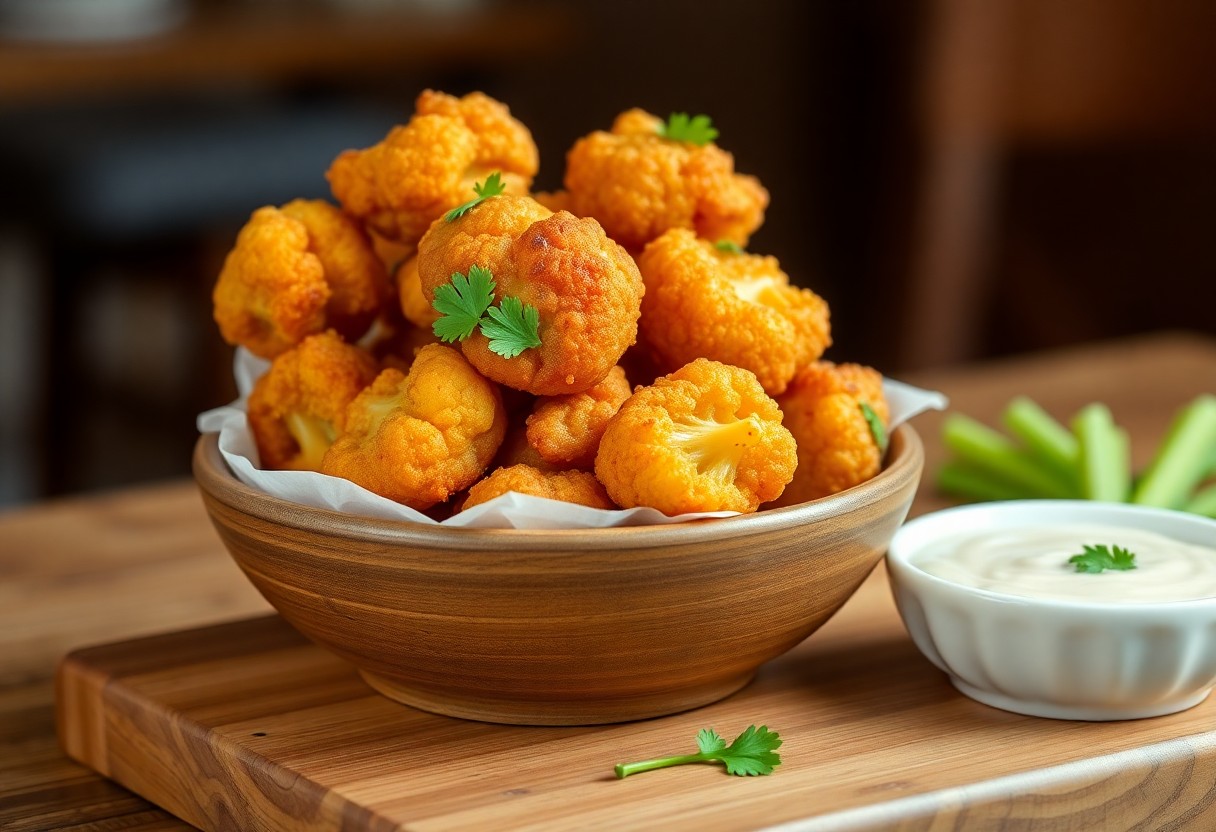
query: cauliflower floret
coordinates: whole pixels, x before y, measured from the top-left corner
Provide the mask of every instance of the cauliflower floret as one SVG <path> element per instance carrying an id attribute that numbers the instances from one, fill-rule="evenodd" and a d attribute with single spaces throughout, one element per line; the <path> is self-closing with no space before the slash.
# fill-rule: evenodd
<path id="1" fill-rule="evenodd" d="M 550 466 L 566 469 L 571 468 L 589 470 L 593 467 L 596 453 L 607 423 L 631 394 L 631 389 L 623 369 L 618 365 L 611 370 L 604 380 L 582 393 L 539 399 L 526 421 L 526 436 L 528 445 Z"/>
<path id="2" fill-rule="evenodd" d="M 761 224 L 770 196 L 754 177 L 734 173 L 733 157 L 712 143 L 701 146 L 663 138 L 657 133 L 662 120 L 635 108 L 617 117 L 611 132 L 597 131 L 577 141 L 567 155 L 564 198 L 573 214 L 597 218 L 612 239 L 634 252 L 670 228 L 686 228 L 709 240 L 728 239 L 743 246 Z"/>
<path id="3" fill-rule="evenodd" d="M 414 115 L 406 125 L 394 127 L 382 142 L 364 150 L 346 150 L 337 157 L 326 174 L 334 194 L 347 212 L 362 220 L 384 236 L 407 246 L 414 245 L 436 218 L 474 197 L 473 184 L 498 171 L 508 193 L 526 194 L 539 167 L 538 152 L 528 129 L 510 115 L 507 106 L 477 91 L 459 99 L 427 89 L 417 99 Z"/>
<path id="4" fill-rule="evenodd" d="M 774 257 L 724 251 L 683 229 L 672 229 L 648 245 L 638 261 L 646 286 L 640 327 L 642 338 L 669 368 L 704 357 L 752 370 L 770 395 L 781 394 L 798 369 L 819 358 L 830 343 L 829 306 L 814 292 L 792 286 Z"/>
<path id="5" fill-rule="evenodd" d="M 785 416 L 785 424 L 794 435 L 798 448 L 798 466 L 793 480 L 777 502 L 778 506 L 791 505 L 836 493 L 865 481 L 877 474 L 881 468 L 882 456 L 861 407 L 861 402 L 867 404 L 886 426 L 889 421 L 889 409 L 882 390 L 882 376 L 875 369 L 855 364 L 841 364 L 819 361 L 800 371 L 787 391 L 777 400 Z"/>
<path id="6" fill-rule="evenodd" d="M 636 264 L 625 250 L 608 238 L 595 220 L 578 218 L 567 212 L 552 213 L 529 197 L 501 196 L 486 200 L 458 220 L 436 222 L 419 244 L 418 266 L 424 297 L 433 303 L 437 287 L 449 283 L 454 273 L 466 274 L 474 264 L 492 272 L 496 287 L 496 298 L 513 297 L 538 310 L 540 345 L 509 359 L 491 351 L 488 339 L 479 329 L 460 343 L 464 354 L 482 374 L 508 387 L 542 396 L 580 393 L 601 382 L 636 338 L 643 286 Z"/>
<path id="7" fill-rule="evenodd" d="M 725 510 L 753 513 L 761 503 L 777 498 L 792 477 L 798 456 L 793 437 L 781 424 L 782 413 L 749 371 L 706 359 L 699 359 L 633 394 L 609 422 L 596 456 L 595 473 L 613 500 L 622 507 L 651 506 L 670 516 L 690 512 Z"/>
<path id="8" fill-rule="evenodd" d="M 407 375 L 393 368 L 382 371 L 373 384 L 352 401 L 346 412 L 346 427 L 322 459 L 321 472 L 345 478 L 375 493 L 423 511 L 475 482 L 490 463 L 504 436 L 507 419 L 497 387 L 478 374 L 456 350 L 437 343 L 420 348 Z"/>
<path id="9" fill-rule="evenodd" d="M 491 475 L 472 486 L 462 507 L 464 510 L 509 492 L 525 494 L 602 509 L 616 509 L 615 505 L 608 496 L 604 488 L 591 473 L 580 471 L 544 471 L 522 464 L 497 469 Z"/>
<path id="10" fill-rule="evenodd" d="M 267 206 L 257 210 L 238 235 L 236 245 L 228 255 L 213 291 L 214 317 L 227 343 L 243 346 L 262 358 L 274 358 L 307 337 L 331 327 L 351 341 L 366 332 L 389 292 L 387 275 L 366 234 L 337 208 L 322 201 L 295 200 L 279 208 Z"/>
<path id="11" fill-rule="evenodd" d="M 415 326 L 429 331 L 439 314 L 423 294 L 419 274 L 416 256 L 403 261 L 398 267 L 394 276 L 401 310 L 405 318 Z"/>
<path id="12" fill-rule="evenodd" d="M 359 348 L 345 343 L 333 330 L 304 339 L 299 345 L 275 358 L 269 369 L 257 380 L 248 400 L 247 417 L 257 445 L 262 468 L 271 469 L 319 470 L 322 457 L 344 425 L 346 408 L 355 397 L 374 380 L 378 368 L 372 356 Z"/>

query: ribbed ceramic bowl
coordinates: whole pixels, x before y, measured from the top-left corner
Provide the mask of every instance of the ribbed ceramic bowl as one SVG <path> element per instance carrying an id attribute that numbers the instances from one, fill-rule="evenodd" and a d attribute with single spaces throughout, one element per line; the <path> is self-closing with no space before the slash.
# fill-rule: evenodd
<path id="1" fill-rule="evenodd" d="M 355 665 L 373 688 L 394 699 L 429 711 L 491 722 L 561 725 L 619 722 L 676 712 L 716 701 L 744 686 L 763 663 L 791 649 L 821 625 L 846 601 L 879 561 L 910 507 L 922 469 L 922 443 L 910 427 L 894 430 L 887 465 L 876 478 L 838 495 L 805 504 L 722 520 L 663 526 L 569 531 L 474 530 L 363 518 L 303 506 L 266 495 L 237 481 L 223 461 L 214 434 L 200 438 L 194 456 L 194 473 L 211 519 L 232 556 L 269 602 L 300 632 Z"/>
<path id="2" fill-rule="evenodd" d="M 944 510 L 920 517 L 901 527 L 891 544 L 886 563 L 894 596 L 905 625 L 921 652 L 964 694 L 993 707 L 1034 716 L 1097 721 L 1159 716 L 1192 707 L 1207 697 L 1216 681 L 1216 598 L 1164 603 L 1106 603 L 1029 598 L 969 587 L 929 574 L 916 566 L 917 555 L 943 536 L 974 530 L 1000 531 L 1037 524 L 1075 523 L 1147 530 L 1188 543 L 1216 547 L 1216 521 L 1194 515 L 1125 504 L 1061 500 L 990 503 Z"/>

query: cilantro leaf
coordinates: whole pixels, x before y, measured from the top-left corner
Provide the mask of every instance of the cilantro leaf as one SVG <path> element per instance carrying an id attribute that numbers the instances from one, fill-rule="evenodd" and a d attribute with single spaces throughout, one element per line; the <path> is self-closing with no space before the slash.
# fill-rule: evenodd
<path id="1" fill-rule="evenodd" d="M 859 406 L 881 455 L 885 455 L 889 444 L 889 437 L 885 427 L 881 419 L 869 404 L 865 402 L 861 402 Z"/>
<path id="2" fill-rule="evenodd" d="M 436 287 L 433 308 L 442 314 L 433 324 L 433 333 L 443 341 L 449 343 L 467 338 L 477 327 L 486 311 L 493 302 L 496 285 L 490 270 L 474 264 L 468 271 L 468 276 L 458 273 L 453 274 L 449 283 Z"/>
<path id="3" fill-rule="evenodd" d="M 486 310 L 487 318 L 481 321 L 481 331 L 489 340 L 489 350 L 506 358 L 514 358 L 526 349 L 540 346 L 541 342 L 539 335 L 539 313 L 536 308 L 522 303 L 518 298 L 509 296 L 503 298 L 498 307 L 491 307 Z"/>
<path id="4" fill-rule="evenodd" d="M 699 146 L 703 146 L 715 140 L 720 133 L 712 125 L 711 119 L 706 115 L 698 115 L 691 117 L 686 113 L 672 113 L 666 122 L 659 126 L 658 133 L 661 137 L 676 141 L 685 142 Z"/>
<path id="5" fill-rule="evenodd" d="M 444 216 L 445 221 L 451 222 L 463 216 L 482 202 L 491 197 L 503 194 L 506 186 L 501 182 L 501 172 L 494 172 L 482 183 L 475 183 L 473 187 L 477 197 L 450 210 Z"/>
<path id="6" fill-rule="evenodd" d="M 738 255 L 744 254 L 745 250 L 739 244 L 727 239 L 720 239 L 715 244 L 715 248 L 720 251 Z"/>
<path id="7" fill-rule="evenodd" d="M 1068 559 L 1068 563 L 1075 565 L 1077 572 L 1084 573 L 1098 574 L 1105 570 L 1127 571 L 1137 568 L 1134 560 L 1136 555 L 1125 548 L 1117 546 L 1109 547 L 1104 544 L 1094 545 L 1083 544 L 1083 553 L 1074 555 Z"/>
<path id="8" fill-rule="evenodd" d="M 777 733 L 769 731 L 766 726 L 757 727 L 753 725 L 747 728 L 728 746 L 719 734 L 712 729 L 701 729 L 696 737 L 700 753 L 674 756 L 638 762 L 616 765 L 614 770 L 619 779 L 639 772 L 689 763 L 722 762 L 728 774 L 739 776 L 768 775 L 782 762 L 776 750 L 783 742 Z"/>

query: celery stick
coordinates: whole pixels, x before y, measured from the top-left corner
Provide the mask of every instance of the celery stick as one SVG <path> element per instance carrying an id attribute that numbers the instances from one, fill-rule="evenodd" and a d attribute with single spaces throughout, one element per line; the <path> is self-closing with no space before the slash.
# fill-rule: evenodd
<path id="1" fill-rule="evenodd" d="M 1197 491 L 1184 506 L 1184 510 L 1189 512 L 1216 518 L 1216 485 L 1212 485 Z"/>
<path id="2" fill-rule="evenodd" d="M 1135 503 L 1168 508 L 1179 508 L 1206 474 L 1211 461 L 1212 448 L 1216 446 L 1216 396 L 1205 394 L 1196 398 L 1176 415 L 1166 437 L 1159 447 L 1156 455 L 1138 485 L 1132 499 Z"/>
<path id="3" fill-rule="evenodd" d="M 1075 485 L 1078 471 L 1079 448 L 1075 436 L 1031 399 L 1023 396 L 1014 399 L 1008 404 L 1002 416 L 1005 426 L 1024 443 L 1034 456 L 1041 461 L 1062 479 Z"/>
<path id="4" fill-rule="evenodd" d="M 1088 499 L 1119 502 L 1126 501 L 1130 487 L 1130 454 L 1127 433 L 1115 425 L 1109 409 L 1104 404 L 1096 403 L 1084 407 L 1073 419 L 1073 429 L 1079 445 L 1080 481 L 1083 495 Z"/>
<path id="5" fill-rule="evenodd" d="M 936 484 L 940 491 L 960 498 L 983 501 L 1018 499 L 1036 496 L 1020 486 L 1006 482 L 980 468 L 960 461 L 955 460 L 946 463 L 938 470 Z"/>
<path id="6" fill-rule="evenodd" d="M 942 435 L 944 444 L 962 460 L 983 471 L 1026 490 L 1027 496 L 1061 498 L 1072 496 L 1068 485 L 1015 446 L 1013 442 L 998 432 L 968 417 L 955 413 L 949 415 L 945 421 Z"/>

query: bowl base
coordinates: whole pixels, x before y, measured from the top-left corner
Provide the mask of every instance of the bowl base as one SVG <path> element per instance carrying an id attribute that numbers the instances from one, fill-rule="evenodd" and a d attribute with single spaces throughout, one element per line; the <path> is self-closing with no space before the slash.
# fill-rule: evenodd
<path id="1" fill-rule="evenodd" d="M 738 691 L 754 678 L 754 671 L 693 687 L 653 694 L 618 698 L 592 699 L 521 700 L 485 695 L 463 694 L 449 691 L 437 692 L 415 688 L 397 681 L 360 670 L 360 675 L 376 691 L 395 701 L 436 714 L 492 723 L 542 726 L 568 726 L 618 723 L 668 715 L 707 705 Z"/>
<path id="2" fill-rule="evenodd" d="M 1002 694 L 977 688 L 951 675 L 950 680 L 955 688 L 970 698 L 992 707 L 1025 715 L 1065 720 L 1090 721 L 1110 721 L 1149 718 L 1175 713 L 1198 705 L 1207 698 L 1212 689 L 1208 688 L 1192 695 L 1162 703 L 1140 706 L 1069 706 L 1033 700 L 1018 699 Z"/>

